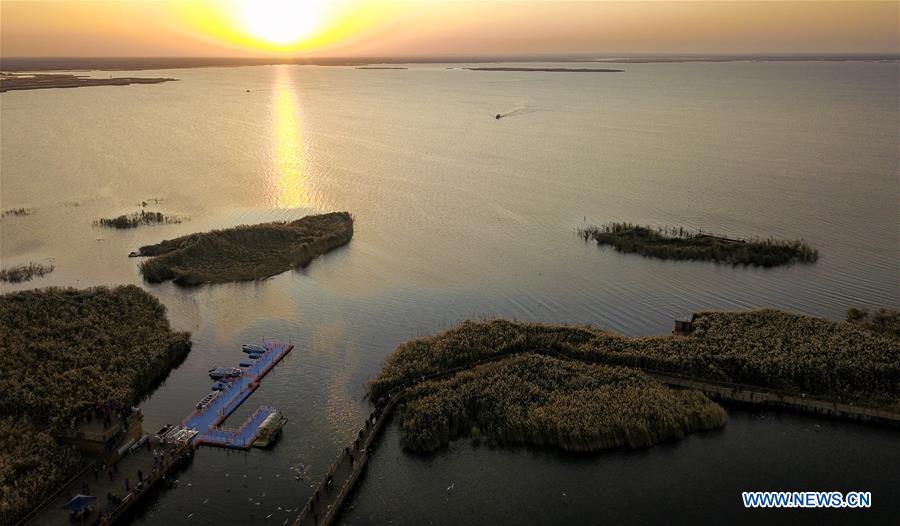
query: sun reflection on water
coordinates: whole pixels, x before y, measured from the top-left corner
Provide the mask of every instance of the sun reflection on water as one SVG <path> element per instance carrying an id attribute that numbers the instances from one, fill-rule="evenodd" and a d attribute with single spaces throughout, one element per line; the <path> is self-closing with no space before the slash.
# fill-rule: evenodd
<path id="1" fill-rule="evenodd" d="M 278 68 L 273 105 L 274 146 L 273 186 L 276 194 L 272 198 L 273 205 L 282 208 L 299 208 L 309 206 L 309 197 L 305 146 L 303 138 L 299 104 L 293 87 L 288 77 L 287 69 L 283 66 Z"/>

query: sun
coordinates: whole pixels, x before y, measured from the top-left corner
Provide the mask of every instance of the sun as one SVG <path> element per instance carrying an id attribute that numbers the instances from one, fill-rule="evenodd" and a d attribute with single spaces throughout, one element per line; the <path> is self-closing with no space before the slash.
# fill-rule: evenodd
<path id="1" fill-rule="evenodd" d="M 245 0 L 242 7 L 241 17 L 246 31 L 254 37 L 274 45 L 283 46 L 292 45 L 311 37 L 321 28 L 323 13 L 323 0 Z"/>

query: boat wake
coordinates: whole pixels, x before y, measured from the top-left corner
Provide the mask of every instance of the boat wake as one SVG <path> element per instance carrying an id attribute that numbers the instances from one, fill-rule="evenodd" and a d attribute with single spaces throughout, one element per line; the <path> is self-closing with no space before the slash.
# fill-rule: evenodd
<path id="1" fill-rule="evenodd" d="M 499 119 L 533 112 L 538 110 L 533 106 L 533 100 L 529 99 L 529 100 L 523 102 L 513 108 L 503 112 L 495 114 L 494 117 L 499 120 Z"/>

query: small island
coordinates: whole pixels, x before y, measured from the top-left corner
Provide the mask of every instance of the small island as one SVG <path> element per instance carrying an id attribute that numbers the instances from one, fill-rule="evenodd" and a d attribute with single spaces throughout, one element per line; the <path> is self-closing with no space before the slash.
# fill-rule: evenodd
<path id="1" fill-rule="evenodd" d="M 142 210 L 131 214 L 123 215 L 112 218 L 101 218 L 95 222 L 95 226 L 99 226 L 120 229 L 124 229 L 135 228 L 142 225 L 167 224 L 177 224 L 182 222 L 182 218 L 167 216 L 159 212 Z"/>
<path id="2" fill-rule="evenodd" d="M 405 70 L 409 69 L 408 67 L 386 66 L 359 66 L 355 69 L 368 70 Z"/>
<path id="3" fill-rule="evenodd" d="M 30 262 L 26 265 L 20 265 L 5 269 L 0 270 L 0 282 L 18 283 L 30 280 L 35 277 L 41 277 L 52 272 L 55 267 L 51 264 L 45 264 Z"/>
<path id="4" fill-rule="evenodd" d="M 318 256 L 349 243 L 353 234 L 353 219 L 347 211 L 308 216 L 292 222 L 277 222 L 240 226 L 223 230 L 192 234 L 140 248 L 133 256 L 151 258 L 140 264 L 140 271 L 148 282 L 157 283 L 169 280 L 184 286 L 265 279 L 290 269 L 304 267 Z"/>
<path id="5" fill-rule="evenodd" d="M 0 77 L 0 92 L 19 90 L 90 87 L 95 86 L 123 86 L 133 84 L 153 84 L 179 80 L 172 78 L 119 77 L 101 78 L 95 78 L 78 75 L 66 74 L 21 74 L 3 73 Z"/>
<path id="6" fill-rule="evenodd" d="M 602 73 L 623 72 L 625 71 L 620 69 L 598 68 L 538 68 L 516 67 L 469 67 L 464 69 L 475 71 L 504 72 L 541 72 L 564 73 Z"/>
<path id="7" fill-rule="evenodd" d="M 802 240 L 750 239 L 739 239 L 712 235 L 701 232 L 692 232 L 683 228 L 654 228 L 627 223 L 609 223 L 601 226 L 591 226 L 579 229 L 578 234 L 586 241 L 593 240 L 599 245 L 608 245 L 622 253 L 634 253 L 661 259 L 712 261 L 735 265 L 750 265 L 768 267 L 791 264 L 796 262 L 811 263 L 818 259 L 818 251 Z"/>
<path id="8" fill-rule="evenodd" d="M 28 216 L 33 214 L 37 211 L 32 208 L 27 208 L 21 207 L 19 208 L 4 210 L 0 213 L 0 218 L 10 216 Z"/>
<path id="9" fill-rule="evenodd" d="M 74 446 L 79 430 L 106 429 L 102 424 L 111 412 L 127 411 L 155 388 L 185 357 L 190 349 L 190 334 L 171 330 L 164 307 L 157 299 L 138 287 L 131 285 L 112 288 L 104 287 L 84 290 L 52 288 L 11 293 L 0 296 L 0 376 L 0 478 L 0 524 L 13 524 L 94 459 Z"/>

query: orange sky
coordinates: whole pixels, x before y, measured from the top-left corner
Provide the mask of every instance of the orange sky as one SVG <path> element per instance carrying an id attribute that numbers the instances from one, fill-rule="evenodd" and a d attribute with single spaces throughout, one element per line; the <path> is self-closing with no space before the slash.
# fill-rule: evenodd
<path id="1" fill-rule="evenodd" d="M 659 2 L 457 1 L 433 2 L 388 1 L 254 0 L 250 3 L 201 0 L 187 2 L 165 1 L 53 1 L 3 0 L 0 4 L 0 54 L 6 56 L 246 56 L 280 54 L 315 56 L 408 56 L 579 53 L 613 54 L 622 53 L 712 54 L 753 53 L 898 53 L 900 14 L 899 2 L 802 2 L 732 1 L 702 2 L 663 1 Z"/>

